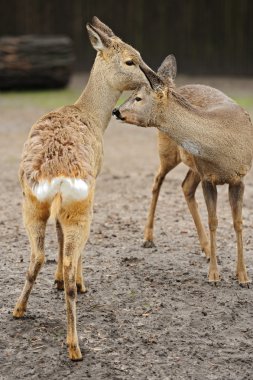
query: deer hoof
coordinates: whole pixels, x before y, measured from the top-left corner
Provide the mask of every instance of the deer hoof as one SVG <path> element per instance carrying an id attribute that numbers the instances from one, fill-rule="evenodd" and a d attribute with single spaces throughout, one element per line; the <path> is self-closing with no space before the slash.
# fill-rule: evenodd
<path id="1" fill-rule="evenodd" d="M 248 277 L 247 274 L 246 270 L 242 270 L 244 271 L 238 271 L 237 273 L 237 277 L 239 284 L 243 286 L 243 285 L 247 285 L 251 282 Z"/>
<path id="2" fill-rule="evenodd" d="M 87 291 L 87 290 L 84 284 L 80 284 L 78 283 L 76 284 L 77 288 L 77 292 L 80 293 L 86 293 Z"/>
<path id="3" fill-rule="evenodd" d="M 24 315 L 26 310 L 24 310 L 26 309 L 19 306 L 16 306 L 13 311 L 13 317 L 16 318 L 22 318 Z"/>
<path id="4" fill-rule="evenodd" d="M 152 248 L 156 247 L 154 242 L 151 240 L 146 240 L 145 242 L 144 240 L 142 247 L 147 248 Z"/>
<path id="5" fill-rule="evenodd" d="M 61 290 L 60 291 L 64 290 L 64 281 L 62 280 L 55 280 L 55 282 L 57 290 Z"/>
<path id="6" fill-rule="evenodd" d="M 220 281 L 220 276 L 218 270 L 210 270 L 209 273 L 209 282 L 213 282 L 216 283 Z"/>
<path id="7" fill-rule="evenodd" d="M 68 348 L 69 356 L 69 358 L 73 361 L 79 361 L 83 360 L 83 359 L 79 346 L 78 346 L 75 344 L 70 344 Z"/>

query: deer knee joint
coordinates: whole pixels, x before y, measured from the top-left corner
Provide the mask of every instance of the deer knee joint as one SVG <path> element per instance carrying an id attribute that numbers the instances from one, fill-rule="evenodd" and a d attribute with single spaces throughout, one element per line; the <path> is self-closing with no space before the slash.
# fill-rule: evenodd
<path id="1" fill-rule="evenodd" d="M 27 281 L 31 283 L 34 283 L 35 279 L 35 275 L 30 273 L 31 272 L 27 271 L 26 276 Z"/>
<path id="2" fill-rule="evenodd" d="M 160 187 L 159 185 L 164 178 L 164 175 L 161 175 L 161 174 L 157 176 L 154 183 L 152 190 L 152 194 L 156 193 L 157 192 L 159 187 Z"/>
<path id="3" fill-rule="evenodd" d="M 69 298 L 74 299 L 75 299 L 77 294 L 77 290 L 76 285 L 69 285 L 71 286 L 66 286 L 66 293 Z"/>
<path id="4" fill-rule="evenodd" d="M 63 260 L 63 265 L 64 271 L 68 271 L 72 266 L 72 258 L 69 256 L 65 256 Z"/>
<path id="5" fill-rule="evenodd" d="M 34 264 L 33 273 L 32 275 L 28 269 L 26 276 L 28 282 L 33 283 L 35 281 L 37 274 L 42 266 L 44 262 L 44 255 L 38 255 L 40 256 L 36 257 Z"/>
<path id="6" fill-rule="evenodd" d="M 72 257 L 74 249 L 75 249 L 75 245 L 74 238 L 71 239 L 73 239 L 72 241 L 68 241 L 66 244 L 65 249 L 65 257 L 67 258 Z"/>
<path id="7" fill-rule="evenodd" d="M 185 198 L 188 201 L 192 201 L 190 200 L 194 199 L 195 192 L 192 192 L 194 191 L 187 189 L 188 188 L 184 187 L 184 184 L 183 182 L 182 187 Z"/>
<path id="8" fill-rule="evenodd" d="M 187 181 L 189 177 L 189 173 L 188 173 L 181 186 L 186 200 L 189 201 L 193 200 L 195 195 L 195 191 L 196 189 L 191 186 L 190 187 L 189 181 Z"/>
<path id="9" fill-rule="evenodd" d="M 37 256 L 36 259 L 36 264 L 42 266 L 44 262 L 45 258 L 44 254 L 41 254 Z"/>
<path id="10" fill-rule="evenodd" d="M 209 218 L 209 227 L 210 231 L 216 231 L 218 224 L 218 219 L 215 217 L 211 218 Z"/>
<path id="11" fill-rule="evenodd" d="M 240 219 L 239 221 L 235 221 L 234 224 L 234 228 L 236 232 L 241 232 L 243 228 L 242 223 L 242 222 Z"/>
<path id="12" fill-rule="evenodd" d="M 35 270 L 38 268 L 40 268 L 44 263 L 45 259 L 45 255 L 42 253 L 41 253 L 37 255 L 36 256 L 34 260 Z"/>

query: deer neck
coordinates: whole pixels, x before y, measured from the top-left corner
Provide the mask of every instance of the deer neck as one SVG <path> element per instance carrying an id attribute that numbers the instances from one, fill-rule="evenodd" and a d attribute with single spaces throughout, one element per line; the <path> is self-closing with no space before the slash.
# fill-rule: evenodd
<path id="1" fill-rule="evenodd" d="M 169 134 L 173 140 L 191 154 L 207 159 L 210 158 L 210 154 L 216 151 L 217 134 L 219 135 L 220 131 L 214 127 L 214 121 L 211 117 L 206 117 L 204 113 L 192 106 L 180 95 L 174 92 L 169 94 L 168 104 L 165 112 L 161 113 L 155 123 L 158 128 L 162 131 Z"/>
<path id="2" fill-rule="evenodd" d="M 87 117 L 87 115 L 92 114 L 93 119 L 97 120 L 96 127 L 101 128 L 103 133 L 106 129 L 110 120 L 112 113 L 112 111 L 120 95 L 120 91 L 113 89 L 110 85 L 107 79 L 107 73 L 103 69 L 103 65 L 101 62 L 101 58 L 97 56 L 94 63 L 88 82 L 84 90 L 79 98 L 75 103 L 75 104 L 80 110 L 83 115 Z"/>

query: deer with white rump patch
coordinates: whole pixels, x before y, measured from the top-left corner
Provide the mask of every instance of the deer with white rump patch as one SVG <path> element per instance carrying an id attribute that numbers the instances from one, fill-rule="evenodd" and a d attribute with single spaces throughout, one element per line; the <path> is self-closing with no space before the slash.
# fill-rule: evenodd
<path id="1" fill-rule="evenodd" d="M 92 23 L 87 25 L 88 34 L 92 45 L 98 52 L 86 87 L 78 100 L 73 105 L 65 106 L 42 117 L 33 126 L 24 147 L 20 168 L 20 180 L 24 196 L 23 207 L 24 222 L 31 245 L 31 257 L 24 287 L 13 312 L 13 316 L 17 318 L 23 317 L 31 290 L 44 261 L 44 243 L 46 224 L 50 214 L 56 218 L 56 223 L 59 246 L 58 262 L 55 278 L 58 290 L 64 288 L 65 293 L 67 312 L 67 341 L 69 356 L 72 360 L 80 360 L 82 356 L 79 346 L 76 325 L 76 303 L 77 291 L 86 292 L 82 272 L 82 251 L 88 239 L 93 210 L 93 202 L 96 178 L 101 168 L 103 153 L 103 134 L 110 120 L 113 107 L 122 91 L 134 89 L 138 84 L 148 82 L 142 70 L 145 65 L 139 53 L 133 48 L 114 35 L 111 29 L 101 22 L 98 18 L 94 17 Z"/>
<path id="2" fill-rule="evenodd" d="M 217 199 L 217 184 L 229 184 L 229 198 L 237 241 L 237 264 L 236 273 L 240 285 L 249 283 L 243 255 L 242 226 L 242 211 L 244 187 L 243 178 L 251 168 L 253 152 L 253 127 L 248 113 L 223 93 L 210 87 L 204 86 L 197 91 L 204 93 L 203 99 L 191 99 L 192 93 L 183 89 L 177 91 L 171 81 L 164 77 L 162 67 L 159 75 L 145 67 L 144 72 L 150 84 L 140 87 L 121 107 L 112 111 L 117 117 L 127 123 L 145 127 L 155 127 L 169 137 L 178 147 L 180 158 L 190 169 L 185 180 L 191 187 L 193 197 L 197 186 L 201 180 L 208 213 L 210 237 L 210 254 L 209 281 L 216 282 L 220 279 L 216 254 L 216 232 L 218 221 L 216 213 Z M 196 218 L 196 206 L 188 203 L 191 213 L 195 212 Z M 164 144 L 166 154 L 170 154 L 170 145 Z M 172 154 L 176 148 L 172 143 Z"/>

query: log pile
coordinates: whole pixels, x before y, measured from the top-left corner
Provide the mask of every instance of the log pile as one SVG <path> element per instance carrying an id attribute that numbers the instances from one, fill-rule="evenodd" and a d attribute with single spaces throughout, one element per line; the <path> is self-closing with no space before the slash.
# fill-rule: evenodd
<path id="1" fill-rule="evenodd" d="M 27 35 L 15 37 L 4 37 L 0 38 L 0 89 L 14 89 L 37 88 L 57 88 L 65 86 L 68 82 L 70 76 L 72 65 L 74 59 L 72 43 L 69 37 L 61 36 L 42 36 Z"/>

